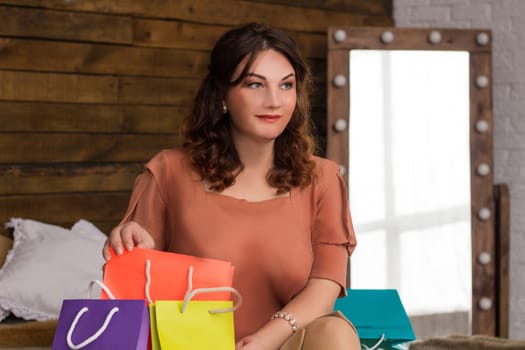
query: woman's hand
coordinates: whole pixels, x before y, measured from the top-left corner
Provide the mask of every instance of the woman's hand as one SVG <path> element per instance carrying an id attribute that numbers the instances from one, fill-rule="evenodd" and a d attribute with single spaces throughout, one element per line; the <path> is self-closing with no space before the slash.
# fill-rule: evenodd
<path id="1" fill-rule="evenodd" d="M 113 229 L 105 243 L 102 254 L 105 260 L 109 260 L 111 256 L 110 251 L 111 246 L 117 254 L 120 255 L 124 252 L 124 246 L 127 251 L 131 251 L 135 247 L 150 249 L 154 249 L 155 243 L 151 234 L 136 222 L 131 221 L 118 226 Z"/>
<path id="2" fill-rule="evenodd" d="M 252 335 L 245 337 L 236 343 L 236 350 L 267 350 L 260 341 L 257 336 L 253 335 Z"/>

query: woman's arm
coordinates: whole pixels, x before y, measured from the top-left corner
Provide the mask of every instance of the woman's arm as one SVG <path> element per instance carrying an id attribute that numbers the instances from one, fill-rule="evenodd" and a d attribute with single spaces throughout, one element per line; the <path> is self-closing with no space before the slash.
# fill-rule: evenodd
<path id="1" fill-rule="evenodd" d="M 297 322 L 298 327 L 302 328 L 315 319 L 333 311 L 334 304 L 341 291 L 341 286 L 332 280 L 316 278 L 311 278 L 303 290 L 288 303 L 282 310 L 293 316 Z M 255 333 L 239 341 L 236 350 L 276 350 L 293 334 L 290 322 L 282 318 L 278 318 L 269 321 Z"/>
<path id="2" fill-rule="evenodd" d="M 150 170 L 146 170 L 136 178 L 128 207 L 123 219 L 110 233 L 104 246 L 102 254 L 107 261 L 111 258 L 110 249 L 111 247 L 117 255 L 123 254 L 124 249 L 130 251 L 135 247 L 150 249 L 162 249 L 162 232 L 164 232 L 164 226 L 166 209 L 165 202 L 160 193 L 154 175 Z"/>

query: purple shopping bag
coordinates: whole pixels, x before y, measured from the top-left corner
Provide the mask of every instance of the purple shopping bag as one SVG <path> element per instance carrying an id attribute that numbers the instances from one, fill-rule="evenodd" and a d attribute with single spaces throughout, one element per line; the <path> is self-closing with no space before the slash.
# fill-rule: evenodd
<path id="1" fill-rule="evenodd" d="M 79 349 L 92 350 L 146 350 L 148 346 L 149 328 L 149 312 L 145 300 L 121 300 L 67 299 L 63 301 L 54 338 L 52 350 L 75 350 Z"/>

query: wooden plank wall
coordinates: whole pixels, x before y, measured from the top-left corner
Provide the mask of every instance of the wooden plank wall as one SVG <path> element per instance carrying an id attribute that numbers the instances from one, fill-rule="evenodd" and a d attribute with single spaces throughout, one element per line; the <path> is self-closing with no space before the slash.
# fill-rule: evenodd
<path id="1" fill-rule="evenodd" d="M 260 21 L 288 30 L 295 36 L 314 71 L 316 86 L 313 97 L 313 112 L 322 146 L 326 130 L 325 121 L 326 77 L 326 32 L 329 25 L 378 26 L 392 25 L 392 0 L 254 0 L 250 1 L 230 0 L 91 0 L 0 0 L 0 224 L 12 217 L 22 217 L 67 226 L 81 218 L 92 221 L 106 233 L 120 219 L 126 207 L 133 181 L 142 168 L 142 164 L 158 151 L 181 143 L 176 131 L 184 115 L 188 113 L 193 95 L 206 70 L 209 51 L 218 36 L 231 27 L 250 21 Z"/>

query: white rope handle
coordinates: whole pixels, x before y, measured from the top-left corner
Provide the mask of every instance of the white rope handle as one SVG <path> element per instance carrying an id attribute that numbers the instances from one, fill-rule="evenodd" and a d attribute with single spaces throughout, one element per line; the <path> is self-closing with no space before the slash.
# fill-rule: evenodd
<path id="1" fill-rule="evenodd" d="M 91 336 L 79 344 L 73 344 L 72 335 L 77 324 L 80 318 L 84 313 L 88 311 L 88 307 L 83 307 L 77 314 L 70 327 L 68 331 L 66 340 L 68 345 L 70 349 L 76 350 L 81 349 L 96 340 L 106 329 L 115 313 L 119 311 L 119 307 L 113 307 L 108 314 L 102 326 Z"/>
<path id="2" fill-rule="evenodd" d="M 151 263 L 149 259 L 146 259 L 145 272 L 146 277 L 145 290 L 145 295 L 147 300 L 149 304 L 153 304 L 150 293 L 151 277 Z"/>
<path id="3" fill-rule="evenodd" d="M 98 280 L 94 280 L 90 282 L 88 292 L 88 299 L 91 299 L 91 295 L 93 286 L 96 284 L 97 285 L 107 294 L 110 299 L 114 300 L 115 298 L 111 291 L 109 289 L 102 281 Z"/>
<path id="4" fill-rule="evenodd" d="M 203 288 L 198 288 L 192 291 L 193 266 L 189 266 L 188 273 L 188 288 L 185 294 L 184 301 L 181 308 L 181 313 L 184 313 L 189 303 L 194 296 L 201 293 L 207 293 L 229 291 L 236 295 L 238 300 L 232 307 L 220 309 L 210 309 L 208 312 L 211 314 L 221 313 L 232 312 L 236 310 L 241 306 L 242 302 L 242 295 L 235 288 L 229 287 L 223 286 L 225 287 Z"/>
<path id="5" fill-rule="evenodd" d="M 385 335 L 383 334 L 382 333 L 381 337 L 378 342 L 371 347 L 369 347 L 363 344 L 364 345 L 362 345 L 365 350 L 373 350 L 377 349 L 380 344 L 385 340 Z"/>

